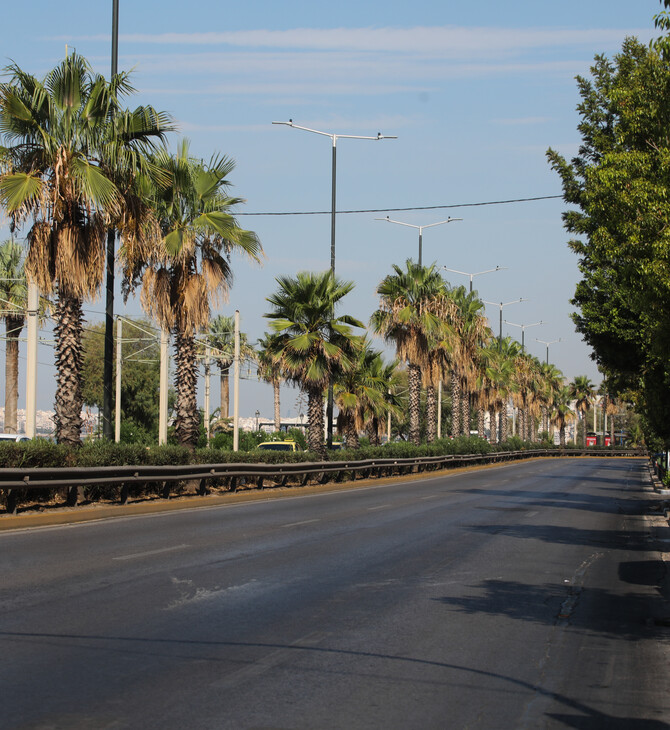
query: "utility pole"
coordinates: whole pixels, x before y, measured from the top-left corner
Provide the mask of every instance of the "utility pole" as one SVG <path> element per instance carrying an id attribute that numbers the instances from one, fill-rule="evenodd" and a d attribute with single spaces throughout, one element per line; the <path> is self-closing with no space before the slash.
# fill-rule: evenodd
<path id="1" fill-rule="evenodd" d="M 234 391 L 233 422 L 234 427 L 233 436 L 233 451 L 237 452 L 239 448 L 239 392 L 240 370 L 240 315 L 239 310 L 235 310 L 234 319 Z"/>
<path id="2" fill-rule="evenodd" d="M 112 387 L 114 342 L 113 342 L 115 255 L 115 247 L 116 231 L 112 228 L 107 231 L 106 265 L 106 298 L 105 331 L 103 373 L 103 437 L 112 440 Z M 118 27 L 119 5 L 118 0 L 113 0 L 112 7 L 112 38 L 111 61 L 111 79 L 118 73 Z"/>

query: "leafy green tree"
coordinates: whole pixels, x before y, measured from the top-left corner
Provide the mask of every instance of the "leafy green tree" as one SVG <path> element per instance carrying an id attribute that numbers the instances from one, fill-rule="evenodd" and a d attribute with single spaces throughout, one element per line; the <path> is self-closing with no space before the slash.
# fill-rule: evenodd
<path id="1" fill-rule="evenodd" d="M 670 195 L 670 65 L 662 55 L 667 38 L 657 45 L 661 54 L 629 37 L 613 60 L 597 55 L 589 79 L 578 77 L 581 145 L 578 154 L 569 162 L 551 148 L 547 154 L 551 165 L 561 178 L 565 201 L 576 208 L 563 215 L 566 230 L 575 236 L 568 245 L 578 255 L 581 275 L 573 301 L 580 311 L 573 316 L 578 329 L 594 352 L 594 356 L 615 394 L 631 391 L 651 430 L 670 443 L 670 362 L 667 357 L 670 341 Z M 666 17 L 658 26 L 667 30 Z"/>
<path id="2" fill-rule="evenodd" d="M 123 329 L 121 383 L 121 409 L 122 441 L 125 433 L 129 434 L 139 427 L 142 431 L 155 439 L 158 433 L 159 401 L 160 353 L 157 338 L 151 331 L 153 327 L 148 321 L 142 320 L 134 323 L 124 322 Z M 82 392 L 84 404 L 101 408 L 103 403 L 103 360 L 105 327 L 104 323 L 94 323 L 87 327 L 83 334 Z M 116 361 L 113 368 L 116 376 Z"/>
<path id="3" fill-rule="evenodd" d="M 56 292 L 55 319 L 57 384 L 55 403 L 56 438 L 61 443 L 80 444 L 82 395 L 80 378 L 82 355 L 83 301 L 97 295 L 103 275 L 105 232 L 112 222 L 132 238 L 141 228 L 127 203 L 131 193 L 134 165 L 139 163 L 155 138 L 160 138 L 167 127 L 167 117 L 143 106 L 131 112 L 120 108 L 120 98 L 132 91 L 127 74 L 116 74 L 110 82 L 93 72 L 85 59 L 75 53 L 63 60 L 41 81 L 13 64 L 5 69 L 10 81 L 0 84 L 0 129 L 5 147 L 1 150 L 5 168 L 0 175 L 0 199 L 18 228 L 29 219 L 33 221 L 26 237 L 29 245 L 25 270 L 44 295 Z M 125 189 L 116 183 L 123 177 Z"/>
<path id="4" fill-rule="evenodd" d="M 4 319 L 6 333 L 4 430 L 8 433 L 17 433 L 18 375 L 19 351 L 19 337 L 24 326 L 27 291 L 23 262 L 24 249 L 20 244 L 9 240 L 0 245 L 0 319 Z"/>
<path id="5" fill-rule="evenodd" d="M 325 456 L 323 398 L 324 392 L 339 374 L 351 368 L 360 342 L 360 337 L 354 334 L 352 327 L 364 327 L 361 322 L 349 315 L 334 316 L 337 305 L 353 288 L 353 282 L 344 282 L 327 271 L 322 273 L 300 272 L 294 277 L 283 276 L 277 278 L 278 290 L 267 299 L 273 310 L 263 315 L 271 320 L 271 326 L 277 336 L 272 343 L 272 354 L 284 378 L 298 385 L 308 396 L 309 449 Z"/>

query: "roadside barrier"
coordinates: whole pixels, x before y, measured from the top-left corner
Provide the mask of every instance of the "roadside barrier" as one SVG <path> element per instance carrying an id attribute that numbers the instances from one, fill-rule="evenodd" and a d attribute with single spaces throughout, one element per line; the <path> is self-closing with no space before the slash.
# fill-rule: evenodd
<path id="1" fill-rule="evenodd" d="M 272 480 L 272 486 L 286 486 L 290 481 L 304 486 L 311 480 L 321 483 L 373 477 L 381 477 L 461 467 L 473 464 L 487 464 L 514 461 L 537 457 L 576 457 L 581 456 L 600 457 L 645 456 L 646 452 L 638 449 L 590 450 L 539 449 L 535 450 L 496 452 L 485 454 L 427 456 L 423 457 L 369 459 L 357 461 L 336 461 L 275 464 L 251 464 L 231 463 L 167 466 L 117 466 L 62 468 L 0 468 L 0 491 L 3 495 L 6 512 L 15 515 L 19 503 L 29 490 L 61 489 L 66 491 L 66 505 L 73 507 L 81 501 L 85 487 L 102 486 L 120 486 L 119 503 L 126 504 L 131 486 L 149 483 L 159 483 L 162 498 L 170 498 L 175 483 L 198 484 L 192 491 L 202 495 L 207 494 L 213 485 L 224 486 L 230 491 L 236 491 L 240 488 L 262 488 Z"/>

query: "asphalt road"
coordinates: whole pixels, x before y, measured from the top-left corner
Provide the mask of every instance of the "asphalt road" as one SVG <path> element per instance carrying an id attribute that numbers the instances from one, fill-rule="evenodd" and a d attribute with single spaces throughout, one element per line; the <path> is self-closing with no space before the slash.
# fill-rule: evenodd
<path id="1" fill-rule="evenodd" d="M 663 555 L 670 541 L 651 513 L 658 499 L 642 488 L 643 461 L 632 459 L 551 459 L 350 490 L 0 534 L 0 728 L 120 729 L 124 728 L 345 729 L 372 728 L 650 730 L 670 727 L 670 609 Z"/>

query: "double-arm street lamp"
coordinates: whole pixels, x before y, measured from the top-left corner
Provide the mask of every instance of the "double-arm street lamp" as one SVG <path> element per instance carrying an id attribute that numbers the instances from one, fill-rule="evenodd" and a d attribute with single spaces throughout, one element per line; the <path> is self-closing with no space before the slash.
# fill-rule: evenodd
<path id="1" fill-rule="evenodd" d="M 397 139 L 396 135 L 383 135 L 379 132 L 376 136 L 352 135 L 330 133 L 295 124 L 291 118 L 286 122 L 273 120 L 272 124 L 288 126 L 296 129 L 328 137 L 332 140 L 331 193 L 331 272 L 334 278 L 335 271 L 336 212 L 336 197 L 337 139 L 357 139 L 377 141 L 385 139 Z M 327 444 L 329 448 L 332 444 L 333 418 L 333 387 L 331 382 L 329 387 L 327 409 Z"/>
<path id="2" fill-rule="evenodd" d="M 502 348 L 502 332 L 503 310 L 504 307 L 515 303 L 519 303 L 528 300 L 524 298 L 521 298 L 504 303 L 500 301 L 500 303 L 481 300 L 486 304 L 499 307 L 499 350 L 503 349 Z"/>
<path id="3" fill-rule="evenodd" d="M 471 294 L 473 290 L 473 278 L 476 276 L 499 271 L 508 269 L 505 267 L 496 266 L 496 268 L 478 272 L 470 273 L 452 269 L 445 266 L 441 267 L 446 271 L 463 275 L 465 276 L 469 276 L 470 283 L 469 288 Z"/>
<path id="4" fill-rule="evenodd" d="M 530 327 L 542 325 L 545 323 L 542 321 L 530 324 L 516 324 L 506 320 L 504 321 L 509 325 L 521 328 L 522 334 L 522 338 L 521 342 L 522 348 L 522 352 L 525 352 L 525 343 L 524 341 L 525 329 Z"/>
<path id="5" fill-rule="evenodd" d="M 289 118 L 289 122 L 273 121 L 272 124 L 288 126 L 297 129 L 328 137 L 332 140 L 332 163 L 331 172 L 332 176 L 331 195 L 331 272 L 335 275 L 335 230 L 336 208 L 336 171 L 337 163 L 336 161 L 337 139 L 358 139 L 378 141 L 385 139 L 397 139 L 397 136 L 383 135 L 379 133 L 375 136 L 352 135 L 338 134 L 321 131 L 294 124 L 293 120 Z"/>
<path id="6" fill-rule="evenodd" d="M 536 337 L 536 341 L 541 343 L 542 344 L 546 345 L 546 363 L 548 366 L 549 362 L 549 346 L 552 344 L 558 343 L 562 341 L 562 339 L 560 338 L 556 340 L 550 341 L 543 341 L 537 338 Z"/>
<path id="7" fill-rule="evenodd" d="M 449 217 L 448 219 L 434 223 L 420 226 L 390 219 L 388 216 L 384 218 L 376 218 L 375 220 L 384 221 L 417 229 L 419 230 L 418 249 L 418 265 L 422 266 L 422 235 L 423 229 L 457 221 L 464 220 L 461 218 L 453 218 Z"/>

